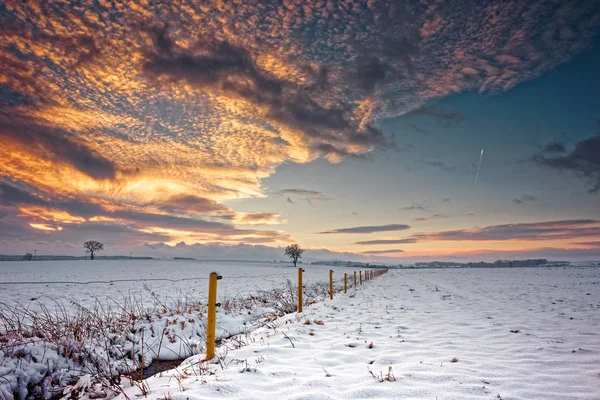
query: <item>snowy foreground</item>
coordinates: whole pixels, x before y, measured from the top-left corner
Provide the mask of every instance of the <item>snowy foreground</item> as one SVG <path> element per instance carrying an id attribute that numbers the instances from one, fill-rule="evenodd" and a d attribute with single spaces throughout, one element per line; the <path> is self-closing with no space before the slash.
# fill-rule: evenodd
<path id="1" fill-rule="evenodd" d="M 334 300 L 321 302 L 306 307 L 302 314 L 290 314 L 241 338 L 247 345 L 234 349 L 236 343 L 225 343 L 220 349 L 221 358 L 213 364 L 198 364 L 201 356 L 192 357 L 178 368 L 146 380 L 149 399 L 254 399 L 277 398 L 302 399 L 374 398 L 387 399 L 589 399 L 600 400 L 600 268 L 539 268 L 535 269 L 487 269 L 392 271 L 358 288 L 355 294 L 338 294 Z M 125 393 L 131 398 L 140 398 L 139 387 L 130 387 Z"/>
<path id="2" fill-rule="evenodd" d="M 294 296 L 297 270 L 280 263 L 209 263 L 189 261 L 133 261 L 0 263 L 0 282 L 15 284 L 0 285 L 0 319 L 4 325 L 0 334 L 0 398 L 89 398 L 146 398 L 152 399 L 269 398 L 318 399 L 357 398 L 444 399 L 600 399 L 600 267 L 485 269 L 442 269 L 394 270 L 345 294 L 336 291 L 334 301 L 327 300 L 328 266 L 304 266 L 305 312 L 283 315 L 295 307 Z M 223 339 L 212 363 L 203 363 L 206 310 L 205 305 L 208 273 L 215 270 L 223 275 L 218 292 L 217 335 Z M 143 382 L 121 378 L 122 393 L 116 393 L 114 375 L 131 374 L 155 360 L 172 360 L 188 357 L 177 369 L 161 372 Z M 38 331 L 9 324 L 22 314 L 35 321 Z M 336 290 L 341 290 L 342 274 L 353 269 L 335 268 Z M 54 322 L 48 325 L 48 314 Z"/>
<path id="3" fill-rule="evenodd" d="M 96 261 L 20 262 L 0 263 L 0 399 L 25 398 L 59 398 L 61 393 L 79 394 L 88 390 L 87 379 L 94 386 L 114 388 L 120 374 L 139 378 L 143 368 L 146 377 L 150 367 L 164 370 L 165 366 L 150 365 L 156 361 L 180 360 L 204 352 L 206 325 L 206 304 L 208 276 L 211 271 L 216 271 L 223 276 L 218 288 L 219 314 L 217 336 L 222 339 L 254 330 L 267 320 L 296 310 L 295 285 L 298 270 L 282 263 L 219 262 L 136 260 Z M 305 301 L 318 301 L 328 297 L 328 268 L 320 266 L 305 266 Z"/>

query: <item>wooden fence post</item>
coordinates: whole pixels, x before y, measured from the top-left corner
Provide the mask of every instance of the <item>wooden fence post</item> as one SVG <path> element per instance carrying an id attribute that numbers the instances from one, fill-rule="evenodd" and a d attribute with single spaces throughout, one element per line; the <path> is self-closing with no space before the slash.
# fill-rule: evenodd
<path id="1" fill-rule="evenodd" d="M 347 273 L 344 273 L 344 293 L 347 293 Z"/>
<path id="2" fill-rule="evenodd" d="M 222 279 L 216 272 L 212 272 L 209 276 L 208 310 L 206 340 L 206 361 L 210 360 L 214 357 L 215 349 L 216 327 L 216 310 L 217 304 L 216 300 L 217 292 L 217 280 Z"/>
<path id="3" fill-rule="evenodd" d="M 331 270 L 329 271 L 330 283 L 330 300 L 333 300 L 333 270 Z"/>
<path id="4" fill-rule="evenodd" d="M 298 268 L 298 313 L 302 312 L 302 297 L 303 293 L 302 282 L 302 272 L 305 271 L 301 268 Z"/>

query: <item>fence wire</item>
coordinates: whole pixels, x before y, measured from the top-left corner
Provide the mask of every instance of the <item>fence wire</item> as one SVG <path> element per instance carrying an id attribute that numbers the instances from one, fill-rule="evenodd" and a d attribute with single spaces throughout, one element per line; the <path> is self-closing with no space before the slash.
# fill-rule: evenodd
<path id="1" fill-rule="evenodd" d="M 45 285 L 54 284 L 75 284 L 79 285 L 98 284 L 109 284 L 123 282 L 157 281 L 180 282 L 184 281 L 207 280 L 209 279 L 206 277 L 190 277 L 186 278 L 175 279 L 165 278 L 147 278 L 125 279 L 116 279 L 104 281 L 98 280 L 82 282 L 83 281 L 26 281 L 4 282 L 0 282 L 0 285 L 36 285 L 41 284 Z M 290 276 L 291 273 L 282 273 L 278 274 L 248 275 L 224 276 L 224 279 L 234 279 L 253 278 L 275 276 Z"/>

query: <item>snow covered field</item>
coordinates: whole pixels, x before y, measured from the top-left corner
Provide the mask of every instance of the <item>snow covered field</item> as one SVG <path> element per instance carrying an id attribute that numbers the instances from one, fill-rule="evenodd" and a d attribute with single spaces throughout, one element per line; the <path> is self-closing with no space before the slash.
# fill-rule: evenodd
<path id="1" fill-rule="evenodd" d="M 35 390 L 38 396 L 50 397 L 63 387 L 71 385 L 84 371 L 107 381 L 111 376 L 132 373 L 156 360 L 177 360 L 204 352 L 206 324 L 206 301 L 209 272 L 216 271 L 223 277 L 218 286 L 218 300 L 221 304 L 216 335 L 221 338 L 252 330 L 267 316 L 293 311 L 297 305 L 294 299 L 297 270 L 284 263 L 237 263 L 181 261 L 96 261 L 6 262 L 0 265 L 0 376 L 0 398 L 12 398 L 14 392 L 24 394 Z M 317 300 L 327 296 L 328 267 L 305 266 L 306 301 L 311 295 Z"/>
<path id="2" fill-rule="evenodd" d="M 275 398 L 298 399 L 485 399 L 600 400 L 600 268 L 537 268 L 533 269 L 468 269 L 402 270 L 392 271 L 358 289 L 355 296 L 339 295 L 332 301 L 321 302 L 305 308 L 301 315 L 291 314 L 248 335 L 246 347 L 228 352 L 224 358 L 199 375 L 193 366 L 199 357 L 192 357 L 179 368 L 148 380 L 149 399 L 254 399 Z M 133 386 L 126 392 L 132 399 L 141 392 Z"/>
<path id="3" fill-rule="evenodd" d="M 131 297 L 138 299 L 145 307 L 154 307 L 155 301 L 149 292 L 154 292 L 160 300 L 171 305 L 186 298 L 206 302 L 209 273 L 215 271 L 224 277 L 219 282 L 218 296 L 220 300 L 239 295 L 244 296 L 285 284 L 287 279 L 296 282 L 298 271 L 286 263 L 250 262 L 206 262 L 182 260 L 172 261 L 148 260 L 118 260 L 114 261 L 94 260 L 79 260 L 75 261 L 7 262 L 0 262 L 0 282 L 7 283 L 24 282 L 17 284 L 0 284 L 0 301 L 10 306 L 17 302 L 33 307 L 39 303 L 52 306 L 57 299 L 67 307 L 73 307 L 72 302 L 87 307 L 93 305 L 97 298 L 102 303 L 122 300 Z M 328 272 L 331 267 L 302 265 L 305 270 L 304 279 L 305 283 L 317 281 L 329 281 Z M 99 282 L 86 284 L 52 282 L 95 282 Z M 343 268 L 332 268 L 339 271 L 348 271 Z"/>
<path id="4" fill-rule="evenodd" d="M 392 270 L 348 294 L 337 293 L 333 302 L 325 299 L 304 308 L 304 313 L 276 317 L 272 310 L 255 303 L 247 310 L 220 310 L 217 316 L 218 334 L 246 331 L 243 335 L 224 341 L 217 351 L 215 363 L 197 363 L 202 358 L 205 310 L 198 308 L 154 315 L 135 324 L 137 331 L 109 338 L 115 346 L 144 360 L 176 358 L 178 352 L 195 354 L 178 368 L 147 379 L 148 399 L 206 399 L 217 398 L 254 399 L 275 398 L 308 399 L 366 398 L 431 399 L 488 399 L 599 400 L 600 392 L 600 267 L 541 268 Z M 21 262 L 0 263 L 0 282 L 43 282 L 0 285 L 0 299 L 6 308 L 20 302 L 29 306 L 52 306 L 57 298 L 73 312 L 77 310 L 76 303 L 91 307 L 98 300 L 137 298 L 146 307 L 157 308 L 155 296 L 175 306 L 184 297 L 203 301 L 206 297 L 208 272 L 217 271 L 224 277 L 219 282 L 219 302 L 232 298 L 245 298 L 271 288 L 284 288 L 288 279 L 295 283 L 298 270 L 279 263 L 212 263 L 188 261 L 97 261 Z M 60 369 L 77 367 L 78 363 L 58 355 L 62 348 L 29 346 L 24 359 L 32 361 L 28 364 L 0 353 L 0 398 L 9 394 L 7 383 L 26 391 L 28 380 L 41 379 L 47 360 L 53 359 L 53 379 L 60 379 Z M 305 266 L 304 284 L 328 280 L 328 266 Z M 101 360 L 106 350 L 93 353 L 103 338 L 84 346 Z M 141 397 L 139 386 L 125 389 L 130 399 Z M 334 268 L 337 282 L 353 269 Z M 237 329 L 266 315 L 266 319 L 249 329 Z M 75 282 L 103 281 L 108 283 L 45 283 L 50 281 Z M 131 362 L 118 356 L 112 365 Z"/>

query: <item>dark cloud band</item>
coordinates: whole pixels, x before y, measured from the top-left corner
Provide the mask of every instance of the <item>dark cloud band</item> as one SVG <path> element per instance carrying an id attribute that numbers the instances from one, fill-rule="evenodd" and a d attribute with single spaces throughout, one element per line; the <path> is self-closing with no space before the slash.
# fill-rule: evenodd
<path id="1" fill-rule="evenodd" d="M 369 226 L 361 226 L 349 228 L 343 228 L 320 232 L 320 234 L 345 234 L 366 233 L 385 232 L 406 230 L 412 228 L 408 225 L 400 224 L 387 224 L 389 225 Z"/>

